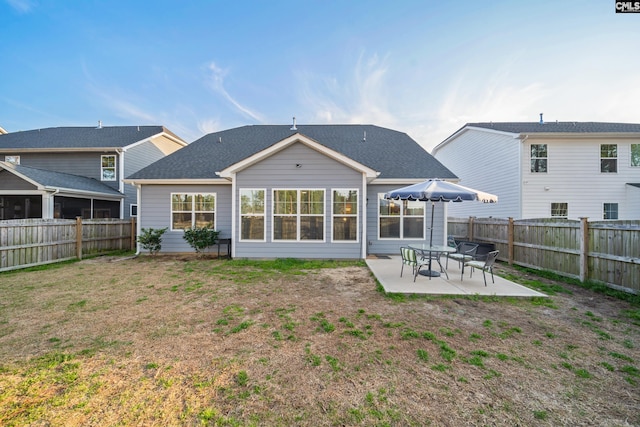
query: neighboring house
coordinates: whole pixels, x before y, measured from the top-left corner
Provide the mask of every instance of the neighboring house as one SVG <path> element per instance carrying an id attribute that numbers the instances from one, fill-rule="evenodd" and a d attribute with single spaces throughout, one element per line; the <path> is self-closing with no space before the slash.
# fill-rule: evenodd
<path id="1" fill-rule="evenodd" d="M 0 135 L 0 220 L 23 218 L 74 218 L 78 216 L 85 218 L 128 218 L 136 215 L 137 197 L 136 190 L 122 181 L 125 177 L 188 144 L 162 126 L 127 126 L 99 127 L 63 127 L 14 132 Z"/>
<path id="2" fill-rule="evenodd" d="M 370 125 L 270 125 L 246 126 L 210 134 L 130 176 L 126 180 L 138 188 L 140 201 L 138 227 L 143 228 L 168 228 L 162 240 L 162 252 L 190 252 L 194 250 L 183 240 L 184 228 L 212 224 L 222 238 L 232 238 L 232 256 L 244 258 L 363 258 L 370 254 L 397 254 L 401 245 L 425 242 L 431 211 L 424 202 L 400 202 L 383 199 L 384 192 L 431 178 L 457 180 L 456 176 L 428 153 L 405 133 Z M 436 206 L 434 241 L 444 243 L 445 216 L 443 203 Z"/>
<path id="3" fill-rule="evenodd" d="M 488 205 L 458 204 L 450 207 L 448 215 L 456 217 L 476 216 L 481 217 L 511 217 L 516 219 L 556 217 L 576 219 L 587 216 L 590 220 L 615 219 L 640 219 L 640 124 L 585 122 L 541 122 L 468 123 L 433 149 L 432 154 L 445 165 L 451 168 L 459 175 L 461 184 L 480 189 L 498 195 L 500 203 Z"/>

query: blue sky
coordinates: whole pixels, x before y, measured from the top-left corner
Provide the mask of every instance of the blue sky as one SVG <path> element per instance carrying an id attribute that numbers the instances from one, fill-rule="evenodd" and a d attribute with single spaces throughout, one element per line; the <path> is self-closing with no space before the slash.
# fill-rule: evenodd
<path id="1" fill-rule="evenodd" d="M 296 115 L 298 124 L 351 123 L 374 124 L 406 132 L 428 150 L 470 121 L 537 121 L 542 112 L 546 121 L 591 121 L 640 122 L 640 14 L 615 14 L 615 0 L 512 1 L 306 0 L 290 1 L 186 1 L 0 0 L 0 125 L 8 131 L 64 126 L 94 126 L 101 120 L 104 126 L 161 124 L 190 142 L 210 132 L 251 124 L 289 124 Z"/>

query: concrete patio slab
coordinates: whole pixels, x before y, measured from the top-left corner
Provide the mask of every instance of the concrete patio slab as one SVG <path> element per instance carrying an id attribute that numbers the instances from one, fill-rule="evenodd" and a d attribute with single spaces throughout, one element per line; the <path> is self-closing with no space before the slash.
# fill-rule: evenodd
<path id="1" fill-rule="evenodd" d="M 498 276 L 494 275 L 495 283 L 492 283 L 490 274 L 487 272 L 487 287 L 484 283 L 482 271 L 475 270 L 470 278 L 470 268 L 465 269 L 464 278 L 461 278 L 461 272 L 457 262 L 450 262 L 447 270 L 449 279 L 443 274 L 439 277 L 428 278 L 419 274 L 414 283 L 411 267 L 405 266 L 402 277 L 400 277 L 401 263 L 400 255 L 376 258 L 367 258 L 366 262 L 376 278 L 384 288 L 386 292 L 392 293 L 456 295 L 478 295 L 524 297 L 546 297 L 546 295 Z M 432 269 L 438 269 L 437 263 Z M 442 258 L 443 266 L 446 260 Z"/>

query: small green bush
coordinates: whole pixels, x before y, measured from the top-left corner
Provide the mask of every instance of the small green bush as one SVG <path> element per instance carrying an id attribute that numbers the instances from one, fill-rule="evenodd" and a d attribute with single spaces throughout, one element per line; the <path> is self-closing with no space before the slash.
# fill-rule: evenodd
<path id="1" fill-rule="evenodd" d="M 208 226 L 202 227 L 191 227 L 185 229 L 183 237 L 197 253 L 201 253 L 209 247 L 213 246 L 217 241 L 219 232 Z"/>
<path id="2" fill-rule="evenodd" d="M 161 250 L 162 235 L 166 232 L 168 228 L 157 229 L 149 228 L 141 228 L 141 234 L 137 240 L 141 245 L 143 249 L 148 250 L 151 255 L 157 254 Z"/>

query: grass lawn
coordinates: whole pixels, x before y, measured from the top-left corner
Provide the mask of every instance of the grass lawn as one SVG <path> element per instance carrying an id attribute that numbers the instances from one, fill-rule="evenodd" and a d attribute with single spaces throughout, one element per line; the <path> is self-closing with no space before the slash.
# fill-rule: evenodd
<path id="1" fill-rule="evenodd" d="M 500 264 L 498 273 L 549 294 L 550 298 L 442 297 L 385 295 L 363 262 L 247 261 L 145 256 L 125 259 L 106 257 L 0 274 L 0 426 L 181 426 L 334 426 L 591 425 L 620 426 L 640 425 L 640 297 L 621 298 Z"/>

